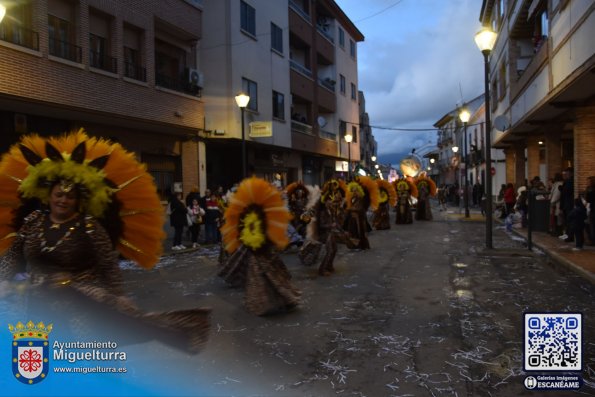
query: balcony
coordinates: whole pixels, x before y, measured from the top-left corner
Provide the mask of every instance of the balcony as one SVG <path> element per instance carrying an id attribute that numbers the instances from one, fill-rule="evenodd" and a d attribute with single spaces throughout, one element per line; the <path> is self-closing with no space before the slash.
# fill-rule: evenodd
<path id="1" fill-rule="evenodd" d="M 90 51 L 89 54 L 89 66 L 95 68 L 103 70 L 112 73 L 117 73 L 117 59 L 113 57 L 104 54 L 100 52 Z"/>
<path id="2" fill-rule="evenodd" d="M 4 25 L 0 24 L 0 40 L 37 51 L 39 50 L 39 36 L 38 32 L 19 26 L 10 25 L 8 24 Z"/>
<path id="3" fill-rule="evenodd" d="M 201 96 L 201 88 L 184 80 L 161 74 L 156 74 L 155 79 L 157 86 L 179 92 L 189 95 L 199 97 Z"/>
<path id="4" fill-rule="evenodd" d="M 294 60 L 290 60 L 290 67 L 294 70 L 295 70 L 304 75 L 310 78 L 312 78 L 312 71 L 305 66 L 300 64 Z"/>
<path id="5" fill-rule="evenodd" d="M 300 3 L 295 0 L 289 0 L 289 5 L 290 9 L 294 10 L 294 11 L 307 21 L 310 21 L 311 19 L 310 15 L 305 11 Z"/>
<path id="6" fill-rule="evenodd" d="M 311 135 L 313 136 L 313 130 L 311 125 L 300 122 L 293 120 L 291 122 L 291 131 L 294 132 L 298 132 L 302 134 Z"/>
<path id="7" fill-rule="evenodd" d="M 336 133 L 329 131 L 325 131 L 327 130 L 320 129 L 319 134 L 320 137 L 326 139 L 331 140 L 336 142 L 337 141 L 337 137 Z"/>
<path id="8" fill-rule="evenodd" d="M 146 82 L 146 69 L 134 63 L 126 62 L 124 64 L 124 76 L 139 81 Z"/>
<path id="9" fill-rule="evenodd" d="M 49 54 L 53 56 L 68 60 L 73 62 L 80 63 L 82 62 L 82 48 L 74 44 L 68 42 L 57 40 L 52 40 L 50 37 L 49 44 Z"/>

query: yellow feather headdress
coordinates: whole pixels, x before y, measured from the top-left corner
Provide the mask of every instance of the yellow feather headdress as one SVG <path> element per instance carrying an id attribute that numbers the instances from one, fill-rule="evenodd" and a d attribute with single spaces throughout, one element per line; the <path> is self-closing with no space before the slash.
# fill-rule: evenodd
<path id="1" fill-rule="evenodd" d="M 375 179 L 379 189 L 380 199 L 380 203 L 384 203 L 388 201 L 390 206 L 395 206 L 397 201 L 397 195 L 394 186 L 389 182 L 385 180 L 381 179 Z"/>
<path id="2" fill-rule="evenodd" d="M 11 245 L 21 219 L 16 219 L 18 210 L 26 205 L 25 200 L 35 199 L 46 205 L 49 199 L 49 186 L 58 181 L 68 181 L 76 186 L 81 195 L 81 210 L 103 222 L 120 253 L 145 268 L 151 268 L 158 261 L 162 251 L 163 229 L 163 208 L 158 197 L 152 176 L 146 172 L 146 167 L 137 161 L 133 153 L 128 152 L 119 144 L 102 139 L 88 136 L 81 130 L 57 137 L 44 138 L 34 134 L 23 137 L 20 143 L 13 145 L 0 163 L 0 254 L 6 251 Z M 118 225 L 114 227 L 112 210 L 117 212 Z"/>
<path id="3" fill-rule="evenodd" d="M 432 197 L 436 195 L 437 189 L 435 182 L 430 178 L 424 175 L 418 177 L 417 176 L 415 185 L 417 186 L 417 190 L 419 191 L 422 186 L 426 185 L 430 195 Z"/>
<path id="4" fill-rule="evenodd" d="M 268 241 L 280 249 L 284 249 L 289 242 L 287 234 L 287 228 L 291 216 L 278 189 L 263 179 L 253 177 L 243 180 L 231 198 L 224 215 L 225 221 L 224 225 L 221 229 L 224 247 L 227 252 L 234 253 L 242 244 L 253 251 L 263 248 Z"/>
<path id="5" fill-rule="evenodd" d="M 380 200 L 380 195 L 378 186 L 375 181 L 371 178 L 366 176 L 356 176 L 353 181 L 348 184 L 349 189 L 347 191 L 347 204 L 349 208 L 351 201 L 351 195 L 354 188 L 360 191 L 360 187 L 363 192 L 366 207 L 370 207 L 374 210 L 377 210 Z M 359 188 L 355 186 L 355 185 L 359 185 Z"/>
<path id="6" fill-rule="evenodd" d="M 413 197 L 417 198 L 418 196 L 418 191 L 416 185 L 411 181 L 410 177 L 406 177 L 408 178 L 404 178 L 398 179 L 392 182 L 392 184 L 394 188 L 398 195 L 400 193 L 399 192 L 404 190 L 408 190 L 410 195 Z"/>

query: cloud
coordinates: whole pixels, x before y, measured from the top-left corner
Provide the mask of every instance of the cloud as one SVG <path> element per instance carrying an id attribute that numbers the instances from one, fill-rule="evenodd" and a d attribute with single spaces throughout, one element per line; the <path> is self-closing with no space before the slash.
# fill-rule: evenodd
<path id="1" fill-rule="evenodd" d="M 478 96 L 483 90 L 483 58 L 472 39 L 479 27 L 479 3 L 474 0 L 451 0 L 447 1 L 419 0 L 412 2 L 405 0 L 401 4 L 376 17 L 366 20 L 365 16 L 373 13 L 370 9 L 375 10 L 387 7 L 386 1 L 366 2 L 369 11 L 357 11 L 358 15 L 351 15 L 345 7 L 356 7 L 349 1 L 339 1 L 340 5 L 367 37 L 358 47 L 359 87 L 364 93 L 371 125 L 398 128 L 432 128 L 435 122 L 461 102 L 461 90 L 463 102 Z M 418 147 L 436 138 L 436 132 L 404 132 L 383 130 L 373 127 L 373 132 L 378 142 L 379 153 L 402 152 L 404 148 Z M 356 21 L 363 18 L 360 26 Z"/>

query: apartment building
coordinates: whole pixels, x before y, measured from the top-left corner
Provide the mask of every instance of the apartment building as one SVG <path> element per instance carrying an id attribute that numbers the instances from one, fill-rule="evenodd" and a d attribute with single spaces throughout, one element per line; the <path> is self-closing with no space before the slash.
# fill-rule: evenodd
<path id="1" fill-rule="evenodd" d="M 491 113 L 493 120 L 499 120 L 492 132 L 494 146 L 506 149 L 507 181 L 519 186 L 535 176 L 540 176 L 544 180 L 552 177 L 566 167 L 573 166 L 575 173 L 575 195 L 585 190 L 588 175 L 595 175 L 595 40 L 595 0 L 483 0 L 479 20 L 499 34 L 491 55 L 489 68 Z"/>
<path id="2" fill-rule="evenodd" d="M 204 37 L 201 43 L 201 58 L 205 79 L 205 131 L 200 135 L 206 146 L 207 172 L 210 186 L 229 186 L 241 178 L 242 144 L 246 148 L 249 173 L 270 180 L 280 179 L 283 184 L 299 180 L 307 184 L 319 184 L 336 173 L 337 165 L 351 157 L 353 162 L 359 161 L 359 118 L 357 98 L 357 42 L 362 41 L 363 36 L 334 1 L 291 0 L 279 1 L 255 0 L 205 0 Z M 235 96 L 240 90 L 251 96 L 244 114 L 244 132 L 242 140 L 242 113 L 234 101 Z M 348 131 L 354 137 L 350 146 L 343 138 Z"/>
<path id="3" fill-rule="evenodd" d="M 369 115 L 366 111 L 366 103 L 363 91 L 359 91 L 358 94 L 359 108 L 360 134 L 360 159 L 359 166 L 371 173 L 375 173 L 375 168 L 377 152 L 377 143 L 373 135 L 370 123 Z"/>
<path id="4" fill-rule="evenodd" d="M 0 26 L 0 151 L 5 151 L 24 134 L 34 132 L 44 135 L 59 134 L 83 127 L 90 135 L 104 137 L 119 142 L 145 162 L 155 178 L 159 192 L 164 199 L 172 187 L 189 191 L 191 186 L 198 183 L 198 130 L 203 127 L 204 115 L 197 72 L 198 59 L 196 45 L 201 38 L 202 1 L 178 0 L 148 0 L 141 2 L 126 0 L 38 0 L 34 1 L 6 2 L 6 14 Z"/>

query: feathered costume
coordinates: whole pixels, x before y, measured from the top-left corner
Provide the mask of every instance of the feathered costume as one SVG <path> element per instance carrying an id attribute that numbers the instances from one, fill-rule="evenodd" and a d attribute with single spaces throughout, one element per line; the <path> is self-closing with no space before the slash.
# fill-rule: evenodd
<path id="1" fill-rule="evenodd" d="M 376 230 L 383 230 L 390 229 L 390 209 L 396 205 L 397 199 L 397 195 L 394 186 L 388 181 L 381 179 L 377 179 L 376 182 L 379 189 L 379 204 L 378 208 L 374 213 L 374 217 L 372 222 L 373 226 Z"/>
<path id="2" fill-rule="evenodd" d="M 43 138 L 36 135 L 26 136 L 5 155 L 0 163 L 0 255 L 0 281 L 11 281 L 19 273 L 30 273 L 32 302 L 38 301 L 40 307 L 60 307 L 57 316 L 67 316 L 66 321 L 80 320 L 89 316 L 89 308 L 93 308 L 92 314 L 98 318 L 117 319 L 118 327 L 143 328 L 142 336 L 146 339 L 157 337 L 173 343 L 172 333 L 182 333 L 189 344 L 183 348 L 196 351 L 207 341 L 209 309 L 199 309 L 162 313 L 144 313 L 122 295 L 118 252 L 147 269 L 153 267 L 159 259 L 162 248 L 164 215 L 152 177 L 140 163 L 119 144 L 88 136 L 80 131 L 58 137 Z M 70 189 L 76 190 L 79 207 L 72 217 L 60 224 L 53 223 L 47 208 L 51 188 L 57 185 L 66 193 Z"/>
<path id="3" fill-rule="evenodd" d="M 306 236 L 307 221 L 307 217 L 301 218 L 307 206 L 309 194 L 309 189 L 301 182 L 293 182 L 286 187 L 285 191 L 287 198 L 288 206 L 292 216 L 291 223 L 292 225 L 302 238 Z"/>
<path id="4" fill-rule="evenodd" d="M 231 255 L 218 275 L 234 286 L 245 286 L 245 303 L 248 310 L 257 315 L 263 315 L 283 309 L 292 308 L 298 305 L 300 293 L 290 283 L 290 275 L 279 255 L 289 242 L 286 231 L 291 216 L 279 191 L 267 181 L 255 177 L 243 180 L 232 197 L 224 215 L 225 223 L 221 230 L 225 250 Z"/>
<path id="5" fill-rule="evenodd" d="M 334 272 L 334 260 L 337 250 L 337 242 L 341 239 L 345 239 L 345 234 L 341 227 L 341 221 L 344 219 L 343 214 L 343 197 L 338 183 L 326 183 L 322 192 L 311 192 L 311 199 L 308 204 L 307 212 L 311 214 L 311 220 L 308 227 L 307 239 L 299 254 L 299 257 L 303 265 L 310 266 L 317 262 L 322 247 L 325 246 L 325 254 L 319 266 L 318 271 L 319 275 L 328 276 Z"/>
<path id="6" fill-rule="evenodd" d="M 433 180 L 423 173 L 417 177 L 415 182 L 418 192 L 418 200 L 416 213 L 415 220 L 432 220 L 432 214 L 430 202 L 430 197 L 434 197 L 436 194 L 436 185 Z"/>
<path id="7" fill-rule="evenodd" d="M 409 176 L 405 178 L 399 179 L 392 182 L 397 195 L 396 214 L 396 224 L 411 224 L 413 221 L 413 215 L 412 215 L 410 198 L 413 197 L 417 198 L 418 195 L 417 188 Z"/>
<path id="8" fill-rule="evenodd" d="M 346 244 L 350 248 L 369 249 L 370 247 L 366 234 L 368 229 L 367 213 L 368 207 L 375 211 L 378 208 L 380 196 L 378 186 L 374 180 L 365 176 L 356 176 L 353 181 L 348 184 L 347 196 L 346 200 L 347 204 L 347 216 L 344 229 L 349 235 L 352 244 Z"/>

